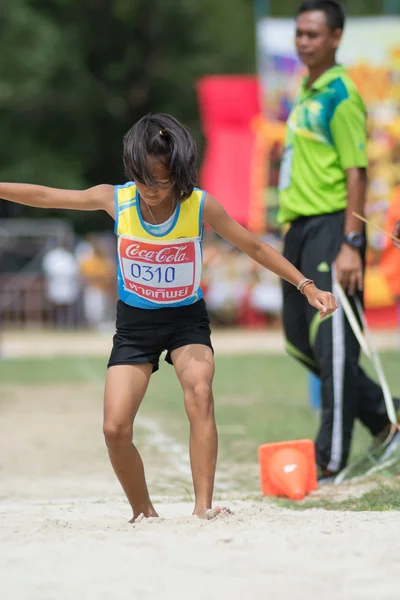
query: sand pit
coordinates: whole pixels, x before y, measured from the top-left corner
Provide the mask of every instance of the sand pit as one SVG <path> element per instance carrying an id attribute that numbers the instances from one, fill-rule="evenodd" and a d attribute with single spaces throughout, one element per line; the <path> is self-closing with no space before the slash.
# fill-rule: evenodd
<path id="1" fill-rule="evenodd" d="M 181 481 L 185 474 L 152 447 L 152 440 L 145 429 L 139 433 L 145 456 L 150 486 L 155 492 L 155 502 L 162 518 L 129 525 L 130 512 L 108 464 L 101 433 L 101 398 L 91 385 L 47 387 L 3 386 L 0 408 L 0 596 L 11 600 L 148 600 L 268 599 L 393 600 L 400 582 L 399 556 L 400 552 L 400 513 L 350 513 L 315 510 L 304 512 L 288 511 L 265 502 L 237 500 L 224 490 L 225 502 L 235 514 L 210 522 L 202 522 L 190 516 L 192 504 L 176 500 L 182 497 Z"/>

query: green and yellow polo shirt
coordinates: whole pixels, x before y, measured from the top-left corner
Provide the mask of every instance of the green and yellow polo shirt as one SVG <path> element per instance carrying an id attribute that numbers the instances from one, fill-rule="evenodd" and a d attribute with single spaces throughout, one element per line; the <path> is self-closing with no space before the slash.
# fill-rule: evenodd
<path id="1" fill-rule="evenodd" d="M 346 208 L 347 196 L 346 169 L 367 166 L 366 139 L 366 109 L 354 83 L 347 74 L 343 66 L 337 65 L 327 71 L 315 81 L 311 88 L 307 88 L 307 78 L 304 79 L 288 120 L 284 154 L 281 166 L 279 187 L 280 193 L 280 209 L 278 218 L 281 223 L 290 222 L 301 216 L 312 216 L 335 212 Z"/>

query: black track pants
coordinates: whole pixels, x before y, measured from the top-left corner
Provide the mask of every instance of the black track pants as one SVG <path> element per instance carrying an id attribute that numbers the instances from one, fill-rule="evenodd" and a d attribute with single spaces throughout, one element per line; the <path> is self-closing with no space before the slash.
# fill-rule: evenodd
<path id="1" fill-rule="evenodd" d="M 357 417 L 374 436 L 382 431 L 389 421 L 381 388 L 365 374 L 359 365 L 360 348 L 341 307 L 332 316 L 320 323 L 318 312 L 309 305 L 307 299 L 290 284 L 283 282 L 284 305 L 283 318 L 287 351 L 320 378 L 322 383 L 322 404 L 320 428 L 316 440 L 316 456 L 318 465 L 335 473 L 346 465 L 350 449 L 354 421 Z M 332 282 L 335 276 L 333 264 L 339 251 L 342 241 L 344 221 L 344 211 L 332 214 L 299 219 L 293 223 L 285 238 L 284 256 L 291 262 L 307 277 L 313 279 L 317 287 L 326 291 L 332 291 Z M 354 309 L 354 301 L 349 298 Z"/>

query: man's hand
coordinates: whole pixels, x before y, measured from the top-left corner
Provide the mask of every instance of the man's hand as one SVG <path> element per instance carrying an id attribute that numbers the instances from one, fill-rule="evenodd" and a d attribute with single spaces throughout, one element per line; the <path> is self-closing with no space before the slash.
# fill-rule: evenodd
<path id="1" fill-rule="evenodd" d="M 319 290 L 314 284 L 308 284 L 304 289 L 304 294 L 311 305 L 319 310 L 320 314 L 320 318 L 322 319 L 330 315 L 337 309 L 338 305 L 335 297 L 332 293 Z"/>
<path id="2" fill-rule="evenodd" d="M 400 218 L 395 224 L 394 228 L 393 229 L 392 235 L 400 239 Z M 400 242 L 394 241 L 393 239 L 393 244 L 396 248 L 400 249 Z"/>
<path id="3" fill-rule="evenodd" d="M 335 262 L 336 274 L 336 279 L 347 292 L 350 295 L 354 295 L 357 290 L 361 291 L 363 287 L 363 269 L 361 256 L 359 250 L 351 247 L 346 244 L 343 244 Z"/>

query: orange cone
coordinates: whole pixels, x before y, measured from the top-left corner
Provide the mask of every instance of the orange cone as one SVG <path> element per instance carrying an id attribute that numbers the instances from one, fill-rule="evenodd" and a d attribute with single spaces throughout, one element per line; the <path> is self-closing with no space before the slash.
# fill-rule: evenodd
<path id="1" fill-rule="evenodd" d="M 310 440 L 300 440 L 296 441 L 262 445 L 259 449 L 259 454 L 261 485 L 263 494 L 270 496 L 285 496 L 296 501 L 301 500 L 311 491 L 317 489 L 317 484 L 314 443 Z"/>

